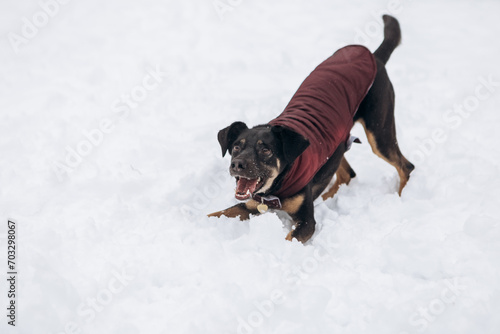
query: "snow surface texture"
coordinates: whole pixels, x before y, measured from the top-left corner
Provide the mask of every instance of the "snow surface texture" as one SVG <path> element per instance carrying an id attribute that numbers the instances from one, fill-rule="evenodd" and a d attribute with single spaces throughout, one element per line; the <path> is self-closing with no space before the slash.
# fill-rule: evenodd
<path id="1" fill-rule="evenodd" d="M 0 4 L 0 105 L 0 238 L 1 275 L 5 278 L 7 218 L 18 223 L 17 327 L 7 326 L 7 285 L 1 284 L 0 333 L 126 333 L 500 333 L 500 219 L 499 210 L 500 168 L 500 90 L 498 1 L 420 1 L 221 0 L 219 13 L 212 0 L 198 1 L 71 1 L 55 6 L 53 1 L 4 1 Z M 359 125 L 352 130 L 365 144 L 354 146 L 346 155 L 358 176 L 333 199 L 316 203 L 317 232 L 307 244 L 284 241 L 291 223 L 271 212 L 246 222 L 225 218 L 207 218 L 205 214 L 234 205 L 234 181 L 228 175 L 228 157 L 222 160 L 215 133 L 237 119 L 252 125 L 263 124 L 281 112 L 305 76 L 324 59 L 345 44 L 362 43 L 374 51 L 382 40 L 381 13 L 394 13 L 401 22 L 403 41 L 388 62 L 388 71 L 395 87 L 398 139 L 403 152 L 417 166 L 401 198 L 397 196 L 398 176 L 393 168 L 373 154 Z"/>

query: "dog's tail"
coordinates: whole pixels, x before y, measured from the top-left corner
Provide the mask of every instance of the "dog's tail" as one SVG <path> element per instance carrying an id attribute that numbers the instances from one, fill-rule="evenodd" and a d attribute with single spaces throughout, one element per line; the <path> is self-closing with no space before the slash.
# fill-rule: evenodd
<path id="1" fill-rule="evenodd" d="M 379 47 L 374 53 L 374 56 L 385 64 L 386 64 L 395 48 L 400 44 L 401 40 L 401 32 L 399 23 L 396 18 L 389 15 L 383 15 L 384 27 L 384 39 L 382 43 Z"/>

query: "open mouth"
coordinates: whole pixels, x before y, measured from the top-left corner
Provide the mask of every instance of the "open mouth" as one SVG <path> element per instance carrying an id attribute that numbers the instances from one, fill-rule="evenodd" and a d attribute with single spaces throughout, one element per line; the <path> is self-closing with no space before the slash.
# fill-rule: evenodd
<path id="1" fill-rule="evenodd" d="M 237 183 L 235 197 L 239 200 L 246 200 L 250 198 L 255 192 L 262 188 L 264 181 L 261 177 L 255 179 L 251 179 L 240 176 L 236 176 L 236 181 Z"/>

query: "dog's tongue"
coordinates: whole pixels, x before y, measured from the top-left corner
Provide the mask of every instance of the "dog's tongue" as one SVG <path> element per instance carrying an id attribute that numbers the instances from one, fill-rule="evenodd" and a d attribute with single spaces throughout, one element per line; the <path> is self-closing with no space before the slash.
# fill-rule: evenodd
<path id="1" fill-rule="evenodd" d="M 250 198 L 252 193 L 255 191 L 258 181 L 258 179 L 246 179 L 242 177 L 237 181 L 236 193 L 235 195 L 236 199 L 241 200 L 245 200 Z"/>

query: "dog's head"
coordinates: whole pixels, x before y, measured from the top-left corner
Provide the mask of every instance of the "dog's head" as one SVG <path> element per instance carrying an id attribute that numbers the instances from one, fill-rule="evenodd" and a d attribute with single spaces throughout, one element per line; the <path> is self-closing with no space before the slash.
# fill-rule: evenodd
<path id="1" fill-rule="evenodd" d="M 236 192 L 235 197 L 239 200 L 245 200 L 258 193 L 266 193 L 272 186 L 277 177 L 290 166 L 301 153 L 309 146 L 309 142 L 301 135 L 285 127 L 268 125 L 262 125 L 249 129 L 244 122 L 236 122 L 218 132 L 218 139 L 224 157 L 227 151 L 231 156 L 230 175 L 236 178 Z"/>

